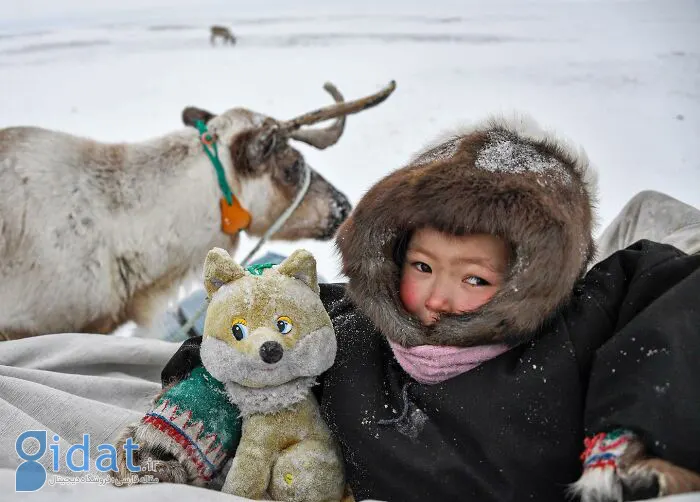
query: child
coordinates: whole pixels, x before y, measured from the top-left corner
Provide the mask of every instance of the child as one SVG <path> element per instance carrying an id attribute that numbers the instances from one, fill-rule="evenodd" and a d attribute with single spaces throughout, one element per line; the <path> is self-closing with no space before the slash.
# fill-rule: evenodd
<path id="1" fill-rule="evenodd" d="M 688 256 L 674 247 L 643 240 L 609 257 L 583 276 L 596 251 L 593 240 L 595 180 L 585 155 L 525 119 L 492 118 L 435 144 L 369 189 L 335 237 L 349 283 L 322 286 L 321 294 L 339 339 L 335 365 L 324 374 L 317 391 L 325 418 L 342 445 L 348 481 L 357 500 L 369 498 L 395 501 L 456 500 L 501 501 L 512 500 L 561 501 L 572 491 L 584 500 L 618 501 L 700 489 L 700 370 L 700 307 L 700 255 Z M 184 343 L 163 371 L 164 383 L 185 377 L 199 363 L 197 338 Z"/>

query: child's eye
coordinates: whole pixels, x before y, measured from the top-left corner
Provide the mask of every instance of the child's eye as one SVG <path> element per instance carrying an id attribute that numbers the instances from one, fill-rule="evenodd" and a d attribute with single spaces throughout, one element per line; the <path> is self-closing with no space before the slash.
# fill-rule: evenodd
<path id="1" fill-rule="evenodd" d="M 247 323 L 245 319 L 241 318 L 237 318 L 233 320 L 231 330 L 233 335 L 235 339 L 239 341 L 247 337 L 248 333 Z"/>
<path id="2" fill-rule="evenodd" d="M 290 318 L 286 316 L 282 316 L 278 318 L 276 323 L 278 329 L 280 333 L 285 334 L 289 333 L 293 326 L 292 322 Z"/>
<path id="3" fill-rule="evenodd" d="M 491 284 L 487 281 L 477 276 L 469 276 L 463 281 L 473 286 L 487 286 Z"/>
<path id="4" fill-rule="evenodd" d="M 422 273 L 431 273 L 432 271 L 431 267 L 427 264 L 423 262 L 418 261 L 412 263 L 412 266 Z"/>

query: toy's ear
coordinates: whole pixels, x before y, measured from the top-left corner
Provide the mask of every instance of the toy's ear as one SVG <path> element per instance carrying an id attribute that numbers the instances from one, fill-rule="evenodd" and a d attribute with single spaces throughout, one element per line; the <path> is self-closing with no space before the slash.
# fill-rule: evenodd
<path id="1" fill-rule="evenodd" d="M 218 248 L 213 248 L 208 253 L 205 260 L 204 271 L 204 283 L 207 293 L 210 298 L 223 285 L 231 282 L 245 276 L 245 270 L 238 264 L 233 259 L 224 249 Z"/>
<path id="2" fill-rule="evenodd" d="M 315 259 L 311 253 L 303 249 L 300 249 L 293 252 L 290 256 L 280 263 L 277 269 L 279 273 L 301 280 L 318 295 L 320 291 L 317 278 L 316 263 Z"/>

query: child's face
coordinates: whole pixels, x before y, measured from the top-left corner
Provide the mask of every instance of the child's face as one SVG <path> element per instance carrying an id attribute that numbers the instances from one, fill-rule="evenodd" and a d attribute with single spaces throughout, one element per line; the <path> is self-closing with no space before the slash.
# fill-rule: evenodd
<path id="1" fill-rule="evenodd" d="M 401 275 L 400 296 L 406 310 L 418 317 L 424 325 L 431 325 L 438 321 L 441 313 L 462 313 L 474 310 L 486 303 L 501 287 L 508 261 L 508 249 L 505 241 L 495 236 L 486 234 L 475 234 L 464 236 L 452 236 L 427 227 L 414 232 L 409 243 Z"/>

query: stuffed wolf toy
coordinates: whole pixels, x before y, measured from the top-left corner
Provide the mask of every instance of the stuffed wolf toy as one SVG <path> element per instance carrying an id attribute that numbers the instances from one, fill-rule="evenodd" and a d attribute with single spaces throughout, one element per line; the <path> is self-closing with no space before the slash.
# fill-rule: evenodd
<path id="1" fill-rule="evenodd" d="M 341 452 L 321 416 L 317 401 L 311 392 L 316 377 L 332 365 L 336 351 L 336 340 L 332 324 L 320 299 L 314 257 L 305 250 L 298 250 L 277 266 L 264 265 L 243 269 L 224 250 L 215 248 L 208 253 L 205 264 L 204 281 L 210 303 L 208 307 L 201 350 L 202 367 L 196 368 L 188 378 L 166 389 L 140 423 L 128 427 L 119 442 L 120 447 L 129 436 L 140 445 L 137 461 L 155 471 L 154 476 L 166 481 L 205 485 L 214 477 L 234 450 L 235 456 L 221 491 L 253 499 L 270 496 L 276 501 L 340 501 L 345 485 Z M 129 473 L 122 457 L 115 477 L 126 480 Z M 243 420 L 240 441 L 236 449 L 239 432 L 238 414 Z"/>

